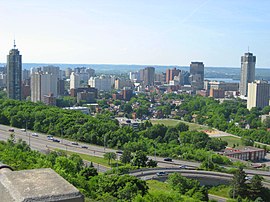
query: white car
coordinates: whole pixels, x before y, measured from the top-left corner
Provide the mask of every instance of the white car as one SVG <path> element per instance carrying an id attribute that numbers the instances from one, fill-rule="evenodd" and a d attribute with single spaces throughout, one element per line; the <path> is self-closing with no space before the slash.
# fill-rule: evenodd
<path id="1" fill-rule="evenodd" d="M 32 133 L 33 138 L 34 137 L 38 137 L 38 134 L 36 133 Z"/>

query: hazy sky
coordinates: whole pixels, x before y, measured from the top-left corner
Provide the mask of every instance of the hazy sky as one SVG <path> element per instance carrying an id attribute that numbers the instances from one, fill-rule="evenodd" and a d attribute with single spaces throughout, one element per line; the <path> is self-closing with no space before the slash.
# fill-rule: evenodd
<path id="1" fill-rule="evenodd" d="M 270 45 L 270 0 L 105 0 L 0 0 L 0 62 L 6 62 L 6 56 L 13 45 L 13 40 L 15 36 L 17 47 L 23 56 L 23 63 L 64 63 L 109 64 L 145 64 L 178 65 L 188 66 L 191 61 L 203 61 L 206 66 L 227 66 L 240 67 L 240 57 L 249 48 L 257 57 L 257 67 L 270 67 L 270 59 L 269 55 Z"/>

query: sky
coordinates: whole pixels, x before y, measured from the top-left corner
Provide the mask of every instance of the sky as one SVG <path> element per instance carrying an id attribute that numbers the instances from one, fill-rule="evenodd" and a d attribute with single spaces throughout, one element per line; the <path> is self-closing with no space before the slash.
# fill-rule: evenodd
<path id="1" fill-rule="evenodd" d="M 0 62 L 6 62 L 6 56 L 13 47 L 13 40 L 16 39 L 16 44 L 23 58 L 23 63 L 111 64 L 169 65 L 189 66 L 191 61 L 203 61 L 205 66 L 226 67 L 241 67 L 240 57 L 249 49 L 257 58 L 256 67 L 270 67 L 269 49 L 270 45 L 270 0 L 264 0 L 154 0 L 0 0 Z"/>

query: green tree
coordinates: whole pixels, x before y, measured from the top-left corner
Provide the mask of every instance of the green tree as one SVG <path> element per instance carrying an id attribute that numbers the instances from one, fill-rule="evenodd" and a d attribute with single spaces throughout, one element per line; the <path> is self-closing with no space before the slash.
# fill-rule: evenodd
<path id="1" fill-rule="evenodd" d="M 125 164 L 130 163 L 132 158 L 132 156 L 131 151 L 130 151 L 126 149 L 125 149 L 120 157 L 120 161 Z"/>
<path id="2" fill-rule="evenodd" d="M 267 117 L 263 122 L 263 126 L 267 128 L 270 128 L 270 117 Z"/>
<path id="3" fill-rule="evenodd" d="M 253 201 L 254 200 L 258 197 L 261 196 L 261 191 L 263 190 L 263 186 L 262 183 L 263 177 L 262 177 L 258 175 L 254 175 L 250 181 L 250 183 L 248 185 L 248 191 L 249 199 L 250 197 Z"/>
<path id="4" fill-rule="evenodd" d="M 147 162 L 147 167 L 157 167 L 157 161 L 155 161 L 151 159 L 148 161 Z"/>
<path id="5" fill-rule="evenodd" d="M 246 137 L 242 137 L 241 140 L 242 144 L 245 146 L 254 146 L 254 140 L 253 140 L 250 138 Z"/>
<path id="6" fill-rule="evenodd" d="M 230 191 L 230 197 L 235 198 L 237 198 L 239 196 L 243 198 L 245 198 L 247 193 L 247 187 L 245 181 L 246 183 L 246 174 L 243 169 L 242 166 L 235 171 L 232 181 L 232 189 Z"/>
<path id="7" fill-rule="evenodd" d="M 97 169 L 92 166 L 88 166 L 90 167 L 86 167 L 80 171 L 80 175 L 84 177 L 87 181 L 92 177 L 98 175 Z"/>
<path id="8" fill-rule="evenodd" d="M 174 127 L 180 132 L 188 131 L 189 130 L 189 126 L 187 124 L 180 122 Z"/>
<path id="9" fill-rule="evenodd" d="M 146 164 L 148 160 L 148 158 L 145 152 L 141 151 L 137 151 L 134 156 L 132 160 L 132 165 L 137 166 L 138 168 L 142 167 L 146 167 L 147 164 Z"/>
<path id="10" fill-rule="evenodd" d="M 114 152 L 108 152 L 104 154 L 104 158 L 108 160 L 108 164 L 111 165 L 111 160 L 115 160 L 117 156 L 116 155 Z"/>

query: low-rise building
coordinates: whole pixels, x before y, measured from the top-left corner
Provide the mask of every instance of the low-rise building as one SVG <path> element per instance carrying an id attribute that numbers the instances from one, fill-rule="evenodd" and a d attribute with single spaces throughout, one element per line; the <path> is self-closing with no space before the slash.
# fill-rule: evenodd
<path id="1" fill-rule="evenodd" d="M 226 156 L 242 160 L 249 161 L 247 160 L 254 161 L 258 161 L 264 159 L 266 155 L 266 151 L 263 149 L 253 147 L 249 146 L 246 146 L 246 147 L 235 149 L 237 148 L 226 148 L 222 154 Z"/>

